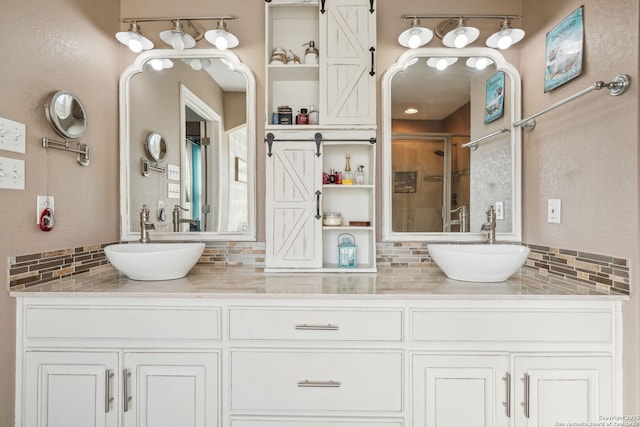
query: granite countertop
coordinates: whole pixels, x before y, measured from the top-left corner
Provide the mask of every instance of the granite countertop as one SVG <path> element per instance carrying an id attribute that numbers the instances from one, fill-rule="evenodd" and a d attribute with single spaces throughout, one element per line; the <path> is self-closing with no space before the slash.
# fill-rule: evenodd
<path id="1" fill-rule="evenodd" d="M 580 282 L 537 273 L 534 269 L 524 267 L 504 283 L 485 283 L 463 282 L 449 279 L 436 267 L 389 267 L 379 268 L 377 273 L 319 273 L 311 272 L 289 273 L 267 273 L 259 268 L 237 267 L 213 267 L 196 265 L 185 278 L 166 281 L 134 281 L 121 274 L 110 265 L 91 272 L 48 282 L 18 290 L 12 289 L 9 294 L 14 297 L 51 296 L 83 296 L 206 297 L 260 297 L 276 296 L 307 297 L 374 298 L 382 296 L 386 298 L 400 298 L 410 296 L 414 298 L 489 298 L 512 299 L 516 298 L 601 299 L 626 300 L 629 296 L 619 293 L 613 293 L 582 284 Z"/>

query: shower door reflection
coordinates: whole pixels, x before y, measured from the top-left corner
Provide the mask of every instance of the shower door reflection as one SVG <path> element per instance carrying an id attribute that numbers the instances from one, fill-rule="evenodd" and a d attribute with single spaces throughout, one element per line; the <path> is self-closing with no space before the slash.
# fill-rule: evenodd
<path id="1" fill-rule="evenodd" d="M 470 199 L 470 161 L 469 150 L 460 146 L 470 139 L 466 136 L 446 134 L 408 134 L 394 133 L 392 145 L 392 228 L 394 232 L 455 232 L 468 231 L 468 224 L 465 228 L 457 221 L 463 206 L 468 210 Z"/>

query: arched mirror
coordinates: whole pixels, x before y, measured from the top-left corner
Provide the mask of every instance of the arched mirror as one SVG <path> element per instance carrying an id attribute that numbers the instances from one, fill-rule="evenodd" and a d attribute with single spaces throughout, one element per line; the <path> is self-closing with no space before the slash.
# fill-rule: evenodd
<path id="1" fill-rule="evenodd" d="M 512 123 L 520 119 L 520 78 L 517 71 L 498 51 L 487 48 L 422 48 L 405 52 L 385 73 L 382 80 L 383 188 L 383 241 L 481 241 L 487 238 L 480 226 L 486 221 L 486 212 L 491 204 L 500 211 L 496 229 L 498 240 L 521 241 L 520 146 L 522 131 L 518 128 L 512 129 Z M 479 139 L 483 139 L 476 144 L 468 145 Z"/>
<path id="2" fill-rule="evenodd" d="M 87 126 L 87 118 L 85 110 L 79 99 L 69 92 L 65 91 L 57 91 L 51 95 L 51 97 L 45 107 L 46 116 L 56 133 L 62 137 L 69 140 L 78 140 L 84 136 Z"/>
<path id="3" fill-rule="evenodd" d="M 155 228 L 150 234 L 151 240 L 221 240 L 252 241 L 256 240 L 255 197 L 255 145 L 256 141 L 255 80 L 251 71 L 234 53 L 215 49 L 193 49 L 188 51 L 156 50 L 141 53 L 132 65 L 126 69 L 120 80 L 121 166 L 121 233 L 123 241 L 140 239 L 139 211 L 145 203 L 149 208 Z M 140 172 L 140 159 L 148 156 L 163 164 L 145 175 Z"/>

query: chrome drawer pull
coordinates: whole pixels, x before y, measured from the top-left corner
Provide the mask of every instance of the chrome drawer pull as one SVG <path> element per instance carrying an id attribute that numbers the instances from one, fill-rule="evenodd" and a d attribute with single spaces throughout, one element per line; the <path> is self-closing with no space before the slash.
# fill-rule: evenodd
<path id="1" fill-rule="evenodd" d="M 502 378 L 505 383 L 505 401 L 503 402 L 502 403 L 505 408 L 505 413 L 506 417 L 511 417 L 511 386 L 510 388 L 511 380 L 511 374 L 507 372 L 503 378 L 502 376 Z"/>
<path id="2" fill-rule="evenodd" d="M 324 325 L 313 325 L 304 324 L 300 325 L 296 325 L 295 328 L 297 330 L 319 330 L 336 331 L 340 328 L 339 327 L 335 325 L 330 324 Z"/>
<path id="3" fill-rule="evenodd" d="M 129 408 L 129 403 L 132 399 L 132 398 L 129 394 L 129 380 L 131 376 L 131 372 L 127 369 L 123 369 L 123 410 L 124 412 L 128 412 Z"/>
<path id="4" fill-rule="evenodd" d="M 530 418 L 530 377 L 528 373 L 525 373 L 523 378 L 521 379 L 524 383 L 524 402 L 521 402 L 521 406 L 522 406 L 524 410 L 524 414 L 526 418 Z"/>
<path id="5" fill-rule="evenodd" d="M 298 388 L 299 387 L 312 387 L 325 388 L 330 387 L 337 388 L 341 386 L 341 383 L 336 381 L 331 380 L 327 381 L 313 381 L 305 380 L 297 383 Z"/>
<path id="6" fill-rule="evenodd" d="M 114 399 L 111 395 L 111 379 L 116 375 L 109 369 L 107 369 L 105 375 L 105 413 L 108 413 L 110 409 L 110 404 Z"/>

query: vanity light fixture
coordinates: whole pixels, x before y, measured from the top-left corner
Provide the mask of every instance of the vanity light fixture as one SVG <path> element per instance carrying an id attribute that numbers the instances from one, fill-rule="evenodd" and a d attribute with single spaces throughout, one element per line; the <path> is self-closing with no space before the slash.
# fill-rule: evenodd
<path id="1" fill-rule="evenodd" d="M 148 64 L 153 70 L 160 71 L 164 69 L 168 69 L 173 67 L 173 63 L 170 59 L 164 58 L 155 58 L 150 60 Z"/>
<path id="2" fill-rule="evenodd" d="M 506 49 L 523 39 L 525 34 L 524 30 L 516 28 L 515 29 L 511 27 L 511 23 L 509 19 L 505 18 L 499 30 L 490 36 L 486 41 L 486 45 L 493 48 Z"/>
<path id="3" fill-rule="evenodd" d="M 131 51 L 135 53 L 139 53 L 144 50 L 148 50 L 153 49 L 154 45 L 153 42 L 143 35 L 140 31 L 139 25 L 135 22 L 131 22 L 130 27 L 128 31 L 123 31 L 116 33 L 116 37 L 118 41 L 127 46 L 128 46 Z"/>
<path id="4" fill-rule="evenodd" d="M 446 33 L 442 39 L 443 44 L 448 47 L 462 48 L 474 42 L 479 36 L 480 32 L 477 28 L 466 25 L 465 21 L 462 17 L 458 19 L 457 26 Z M 452 19 L 444 21 L 438 26 L 438 30 L 442 30 L 448 28 L 453 23 Z"/>
<path id="5" fill-rule="evenodd" d="M 159 32 L 159 36 L 162 41 L 176 50 L 192 49 L 200 39 L 204 37 L 217 48 L 221 50 L 238 46 L 239 42 L 238 38 L 227 30 L 225 21 L 239 19 L 234 14 L 225 16 L 201 17 L 178 17 L 156 18 L 123 18 L 119 22 L 131 24 L 129 30 L 118 32 L 115 37 L 122 43 L 128 46 L 133 52 L 137 53 L 154 48 L 153 42 L 141 34 L 139 22 L 170 22 L 173 28 Z M 196 21 L 218 21 L 218 29 L 205 31 L 204 27 L 195 24 Z"/>
<path id="6" fill-rule="evenodd" d="M 521 19 L 521 15 L 450 15 L 434 14 L 432 15 L 401 15 L 400 18 L 412 21 L 411 27 L 400 34 L 397 41 L 403 46 L 409 48 L 415 48 L 423 46 L 429 42 L 434 34 L 445 46 L 455 48 L 463 48 L 477 40 L 480 35 L 480 29 L 467 25 L 467 21 L 477 19 L 497 19 L 502 21 L 499 31 L 491 35 L 486 41 L 487 46 L 494 48 L 505 49 L 521 40 L 526 33 L 522 30 L 511 26 L 512 21 Z M 420 26 L 420 19 L 437 19 L 441 20 L 432 31 L 427 28 Z"/>
<path id="7" fill-rule="evenodd" d="M 169 30 L 165 30 L 160 32 L 160 36 L 161 40 L 172 47 L 176 50 L 181 50 L 193 48 L 195 46 L 196 42 L 195 38 L 189 34 L 188 34 L 183 31 L 181 23 L 179 19 L 176 19 L 173 23 L 173 28 Z"/>
<path id="8" fill-rule="evenodd" d="M 467 59 L 466 64 L 468 67 L 473 68 L 479 70 L 483 70 L 488 66 L 494 63 L 493 62 L 492 60 L 486 57 L 471 57 Z"/>
<path id="9" fill-rule="evenodd" d="M 410 28 L 402 32 L 398 38 L 398 42 L 403 46 L 413 49 L 426 45 L 433 37 L 433 33 L 430 29 L 420 26 L 420 21 L 416 18 L 414 18 Z"/>
<path id="10" fill-rule="evenodd" d="M 458 58 L 456 57 L 432 57 L 427 59 L 427 65 L 440 71 L 444 70 L 450 66 L 457 62 Z"/>
<path id="11" fill-rule="evenodd" d="M 193 70 L 198 71 L 205 69 L 211 66 L 212 64 L 211 59 L 207 58 L 183 58 L 182 61 L 191 67 Z"/>
<path id="12" fill-rule="evenodd" d="M 220 50 L 224 50 L 228 48 L 234 48 L 239 45 L 239 41 L 237 37 L 233 34 L 228 31 L 224 19 L 220 19 L 218 23 L 218 27 L 216 29 L 207 31 L 204 36 L 206 40 Z"/>

